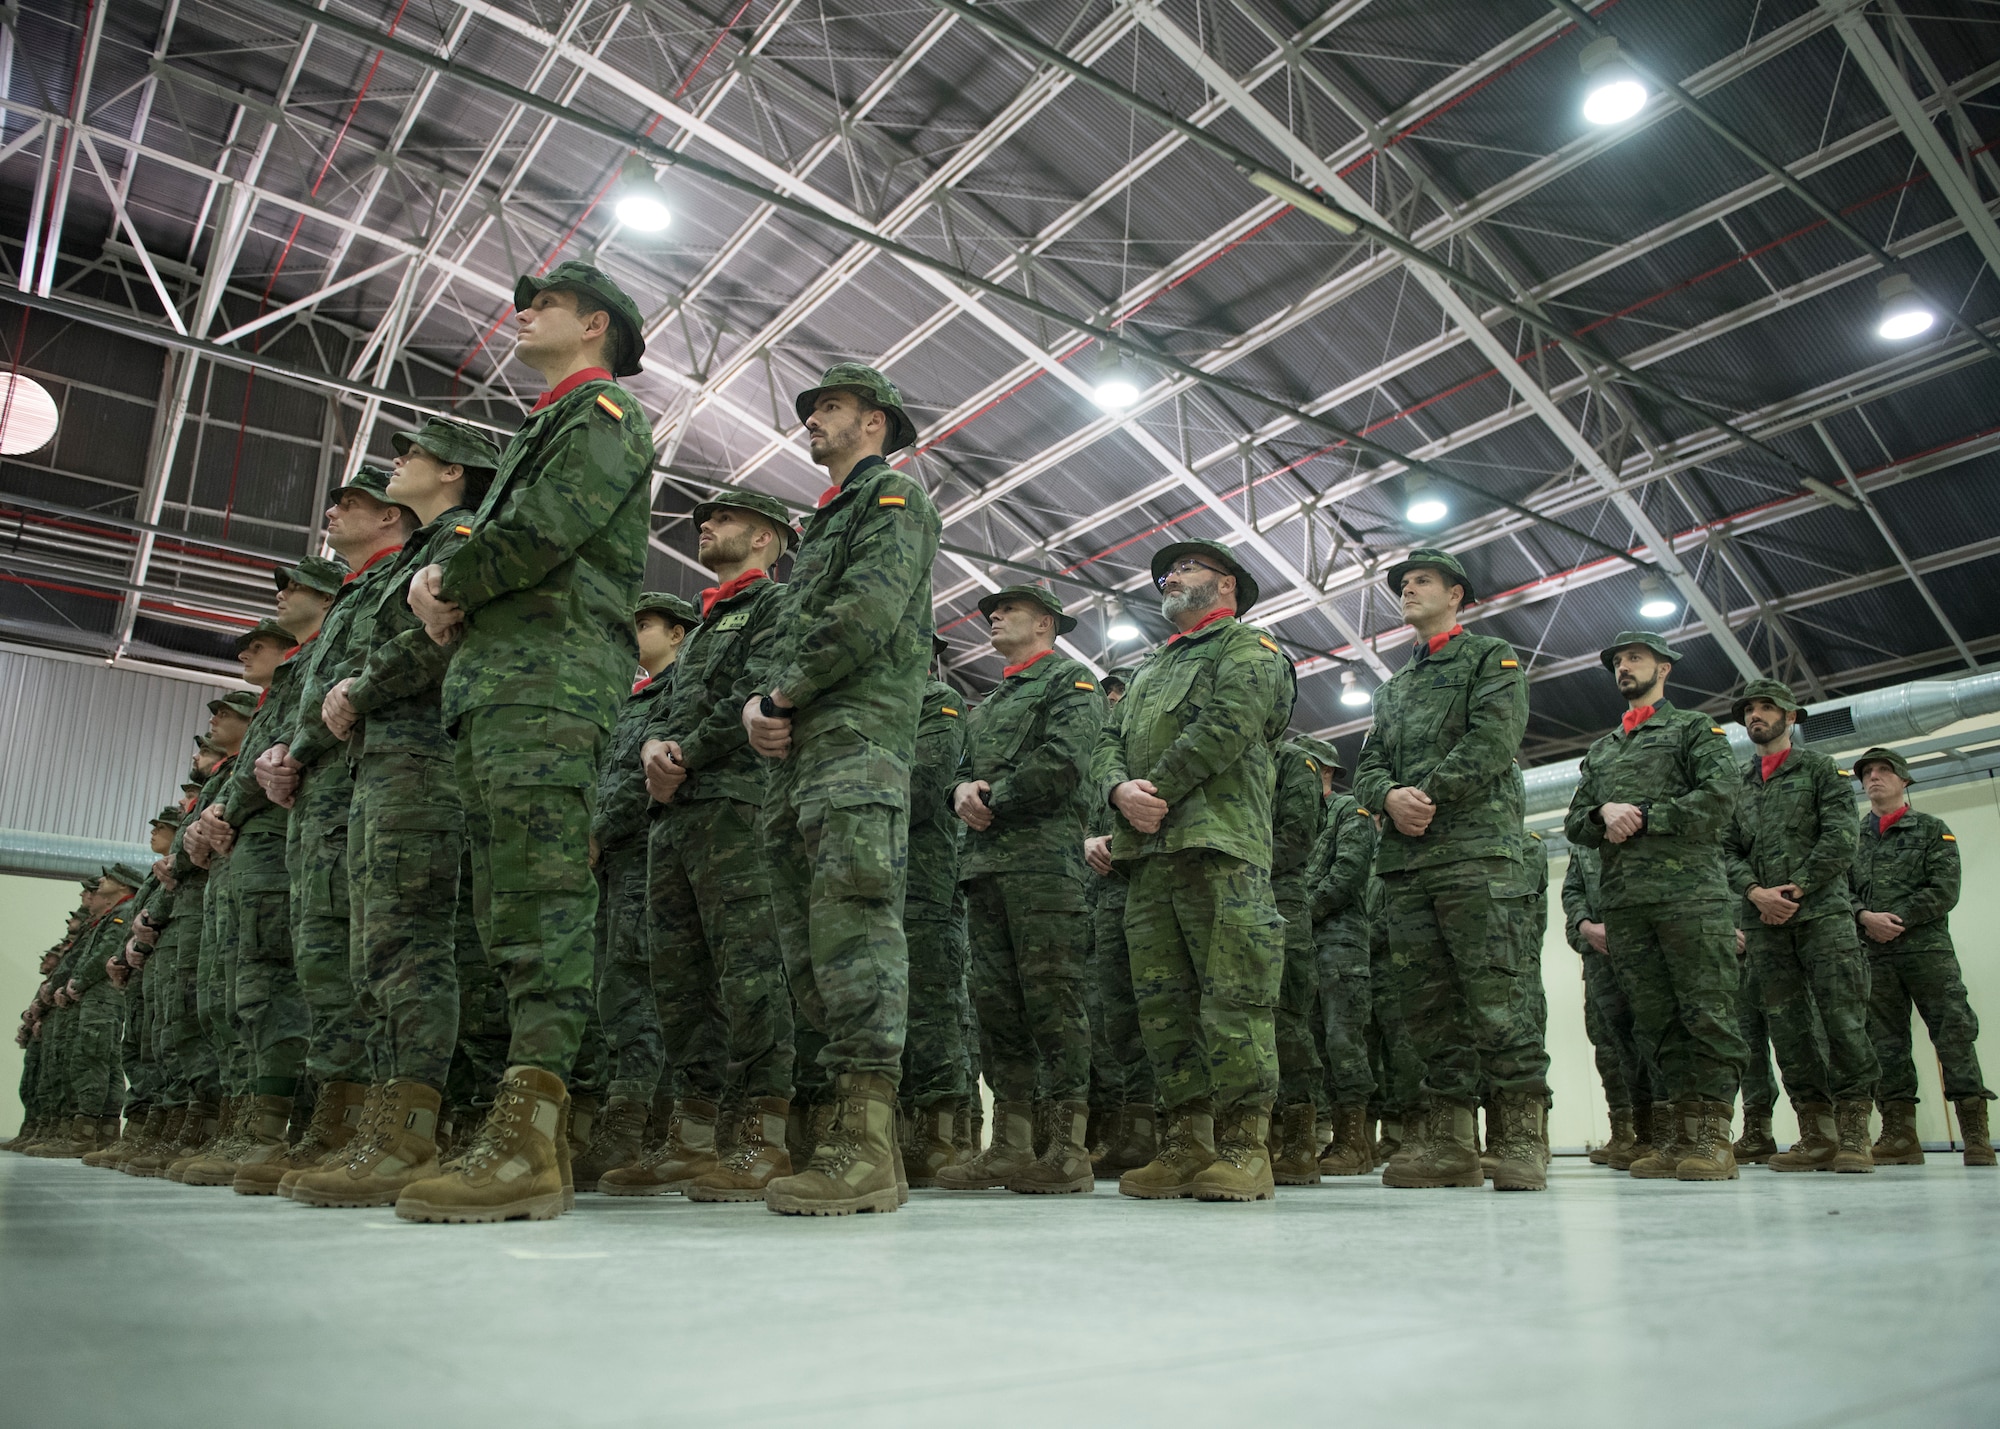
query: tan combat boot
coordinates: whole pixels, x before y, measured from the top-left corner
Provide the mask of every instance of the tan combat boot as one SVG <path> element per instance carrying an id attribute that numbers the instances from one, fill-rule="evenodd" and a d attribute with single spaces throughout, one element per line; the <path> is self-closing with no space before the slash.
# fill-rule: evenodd
<path id="1" fill-rule="evenodd" d="M 767 1187 L 776 1178 L 792 1175 L 792 1163 L 784 1140 L 789 1104 L 786 1098 L 763 1097 L 750 1100 L 739 1115 L 733 1149 L 713 1169 L 697 1177 L 684 1193 L 689 1200 L 704 1202 L 751 1202 L 764 1200 Z"/>
<path id="2" fill-rule="evenodd" d="M 802 1165 L 809 1159 L 813 1149 L 811 1132 L 812 1108 L 794 1100 L 788 1109 L 786 1132 L 786 1147 L 794 1165 Z"/>
<path id="3" fill-rule="evenodd" d="M 717 1106 L 714 1102 L 686 1097 L 678 1101 L 659 1149 L 639 1162 L 602 1173 L 596 1188 L 605 1195 L 650 1196 L 684 1192 L 698 1177 L 717 1168 L 716 1141 Z"/>
<path id="4" fill-rule="evenodd" d="M 568 1102 L 569 1130 L 568 1140 L 573 1158 L 580 1159 L 595 1138 L 600 1110 L 600 1099 L 591 1095 L 571 1096 Z"/>
<path id="5" fill-rule="evenodd" d="M 1036 1158 L 1034 1147 L 1033 1107 L 1028 1102 L 1000 1102 L 995 1105 L 994 1138 L 992 1144 L 966 1161 L 940 1170 L 934 1182 L 941 1189 L 957 1191 L 1005 1188 L 1014 1176 L 1025 1170 Z"/>
<path id="6" fill-rule="evenodd" d="M 142 1178 L 158 1176 L 173 1156 L 188 1114 L 187 1106 L 176 1106 L 166 1110 L 161 1128 L 149 1145 L 121 1163 L 118 1169 L 124 1174 Z"/>
<path id="7" fill-rule="evenodd" d="M 1151 1104 L 1127 1103 L 1119 1109 L 1115 1122 L 1117 1134 L 1108 1146 L 1105 1157 L 1097 1168 L 1100 1175 L 1113 1179 L 1151 1162 L 1158 1151 L 1157 1112 Z"/>
<path id="8" fill-rule="evenodd" d="M 1824 1103 L 1805 1103 L 1795 1107 L 1800 1128 L 1800 1137 L 1787 1152 L 1774 1154 L 1767 1162 L 1771 1170 L 1779 1172 L 1831 1171 L 1839 1146 L 1837 1138 L 1834 1106 Z"/>
<path id="9" fill-rule="evenodd" d="M 1652 1135 L 1653 1109 L 1650 1103 L 1634 1105 L 1630 1113 L 1632 1142 L 1630 1146 L 1614 1150 L 1605 1163 L 1613 1171 L 1628 1172 L 1632 1164 L 1653 1154 L 1655 1149 Z"/>
<path id="10" fill-rule="evenodd" d="M 426 1084 L 398 1079 L 390 1081 L 383 1090 L 366 1148 L 335 1165 L 306 1170 L 291 1184 L 290 1199 L 301 1205 L 325 1208 L 360 1208 L 393 1205 L 405 1187 L 440 1176 L 436 1131 L 442 1101 L 439 1092 Z"/>
<path id="11" fill-rule="evenodd" d="M 1676 1179 L 1683 1181 L 1725 1181 L 1738 1179 L 1739 1173 L 1732 1144 L 1733 1103 L 1693 1101 L 1681 1104 L 1681 1118 L 1687 1134 L 1683 1155 L 1676 1168 Z"/>
<path id="12" fill-rule="evenodd" d="M 1498 1191 L 1538 1191 L 1547 1189 L 1545 1105 L 1539 1096 L 1511 1092 L 1498 1094 L 1490 1104 L 1498 1134 L 1488 1136 L 1494 1162 L 1488 1175 Z"/>
<path id="13" fill-rule="evenodd" d="M 1982 1095 L 1958 1100 L 1953 1104 L 1959 1116 L 1961 1136 L 1964 1142 L 1963 1163 L 1966 1167 L 1993 1168 L 1996 1164 L 1995 1152 L 1990 1139 L 1987 1100 Z"/>
<path id="14" fill-rule="evenodd" d="M 1779 1152 L 1771 1130 L 1772 1117 L 1769 1110 L 1753 1113 L 1746 1109 L 1744 1115 L 1744 1129 L 1742 1135 L 1732 1147 L 1734 1159 L 1740 1164 L 1766 1164 Z"/>
<path id="15" fill-rule="evenodd" d="M 979 1136 L 975 1134 L 975 1115 L 979 1116 L 983 1126 L 983 1111 L 976 1092 L 968 1094 L 967 1100 L 961 1104 L 954 1120 L 952 1141 L 961 1161 L 968 1159 L 980 1149 Z"/>
<path id="16" fill-rule="evenodd" d="M 572 1170 L 575 1183 L 585 1191 L 595 1191 L 601 1178 L 610 1171 L 635 1164 L 642 1159 L 651 1109 L 648 1102 L 632 1098 L 612 1097 L 597 1114 L 591 1141 L 574 1160 Z"/>
<path id="17" fill-rule="evenodd" d="M 386 1091 L 386 1084 L 372 1083 L 358 1089 L 358 1099 L 345 1106 L 341 1123 L 346 1133 L 336 1139 L 329 1138 L 327 1150 L 311 1164 L 299 1164 L 281 1175 L 276 1195 L 288 1199 L 298 1180 L 309 1172 L 336 1167 L 366 1150 L 374 1134 Z"/>
<path id="18" fill-rule="evenodd" d="M 1275 1185 L 1268 1141 L 1271 1118 L 1269 1104 L 1250 1104 L 1232 1108 L 1217 1130 L 1215 1158 L 1192 1178 L 1191 1188 L 1195 1199 L 1210 1202 L 1244 1202 L 1275 1199 Z"/>
<path id="19" fill-rule="evenodd" d="M 121 1149 L 114 1157 L 108 1157 L 101 1163 L 108 1169 L 123 1171 L 132 1161 L 151 1152 L 159 1146 L 167 1127 L 170 1114 L 167 1108 L 156 1106 L 148 1111 L 143 1121 L 133 1130 L 128 1122 L 128 1136 Z"/>
<path id="20" fill-rule="evenodd" d="M 96 1119 L 80 1113 L 73 1113 L 65 1121 L 57 1135 L 41 1142 L 31 1154 L 42 1159 L 76 1159 L 95 1148 Z"/>
<path id="21" fill-rule="evenodd" d="M 1608 1110 L 1611 1133 L 1606 1143 L 1590 1151 L 1587 1158 L 1592 1165 L 1610 1166 L 1612 1156 L 1628 1153 L 1636 1142 L 1633 1108 L 1613 1105 Z"/>
<path id="22" fill-rule="evenodd" d="M 901 1203 L 896 1168 L 895 1126 L 896 1088 L 888 1076 L 877 1073 L 841 1073 L 834 1078 L 835 1098 L 830 1126 L 804 1172 L 773 1178 L 766 1188 L 765 1205 L 778 1214 L 843 1215 L 866 1211 L 891 1212 Z"/>
<path id="23" fill-rule="evenodd" d="M 1635 1179 L 1676 1179 L 1679 1160 L 1687 1152 L 1682 1145 L 1678 1114 L 1673 1103 L 1657 1102 L 1652 1104 L 1649 1122 L 1652 1145 L 1650 1153 L 1632 1161 L 1626 1171 Z"/>
<path id="24" fill-rule="evenodd" d="M 910 1120 L 912 1133 L 906 1163 L 909 1186 L 921 1188 L 933 1186 L 940 1171 L 968 1159 L 960 1150 L 955 1140 L 959 1121 L 966 1115 L 961 1101 L 945 1100 L 918 1109 Z"/>
<path id="25" fill-rule="evenodd" d="M 135 1151 L 148 1112 L 141 1110 L 136 1117 L 129 1117 L 121 1124 L 117 1118 L 111 1118 L 114 1134 L 109 1142 L 83 1155 L 82 1164 L 95 1168 L 116 1164 L 117 1160 Z"/>
<path id="26" fill-rule="evenodd" d="M 1215 1119 L 1210 1102 L 1198 1100 L 1168 1112 L 1159 1150 L 1153 1161 L 1120 1176 L 1119 1194 L 1141 1199 L 1179 1199 L 1193 1197 L 1195 1178 L 1217 1158 Z"/>
<path id="27" fill-rule="evenodd" d="M 212 1116 L 204 1118 L 198 1142 L 168 1166 L 163 1174 L 164 1178 L 176 1182 L 182 1181 L 188 1169 L 223 1146 L 225 1142 L 233 1138 L 242 1109 L 249 1099 L 223 1095 Z"/>
<path id="28" fill-rule="evenodd" d="M 1871 1148 L 1871 1158 L 1875 1165 L 1924 1165 L 1924 1152 L 1915 1126 L 1916 1102 L 1907 1100 L 1881 1102 L 1882 1130 L 1880 1137 Z"/>
<path id="29" fill-rule="evenodd" d="M 1338 1177 L 1366 1175 L 1374 1169 L 1374 1152 L 1367 1139 L 1368 1121 L 1365 1105 L 1340 1105 L 1333 1108 L 1331 1137 L 1319 1158 L 1318 1167 L 1323 1176 Z"/>
<path id="30" fill-rule="evenodd" d="M 1383 1171 L 1382 1184 L 1387 1187 L 1412 1188 L 1480 1187 L 1484 1179 L 1473 1107 L 1463 1103 L 1440 1099 L 1430 1102 L 1412 1122 L 1422 1129 L 1393 1156 Z"/>
<path id="31" fill-rule="evenodd" d="M 430 1223 L 493 1223 L 522 1218 L 542 1220 L 557 1218 L 565 1210 L 563 1137 L 566 1094 L 562 1078 L 539 1068 L 515 1065 L 507 1070 L 485 1123 L 473 1134 L 452 1170 L 404 1185 L 394 1205 L 400 1219 Z M 307 1184 L 303 1179 L 293 1191 L 296 1200 Z M 391 1083 L 390 1096 L 401 1086 L 418 1084 Z M 387 1127 L 392 1119 L 385 1113 L 381 1124 Z"/>
<path id="32" fill-rule="evenodd" d="M 1088 1103 L 1080 1101 L 1050 1103 L 1047 1119 L 1049 1135 L 1047 1148 L 1036 1159 L 1005 1182 L 1006 1190 L 1022 1194 L 1090 1193 L 1094 1191 L 1096 1175 L 1085 1140 L 1088 1120 Z"/>
<path id="33" fill-rule="evenodd" d="M 1283 1110 L 1279 1137 L 1280 1152 L 1270 1160 L 1270 1172 L 1275 1184 L 1290 1185 L 1316 1185 L 1321 1181 L 1319 1150 L 1323 1143 L 1317 1137 L 1317 1111 L 1311 1102 L 1290 1105 Z"/>
<path id="34" fill-rule="evenodd" d="M 184 1184 L 204 1186 L 232 1186 L 240 1166 L 250 1158 L 267 1159 L 288 1149 L 286 1134 L 292 1111 L 293 1098 L 282 1096 L 245 1097 L 237 1136 L 233 1141 L 216 1147 L 208 1155 L 185 1169 L 181 1178 Z"/>
<path id="35" fill-rule="evenodd" d="M 282 1188 L 288 1175 L 320 1169 L 333 1156 L 344 1149 L 353 1137 L 367 1089 L 360 1084 L 336 1081 L 325 1084 L 319 1092 L 311 1115 L 296 1143 L 261 1150 L 240 1163 L 231 1187 L 239 1195 L 290 1194 Z"/>
<path id="36" fill-rule="evenodd" d="M 1837 1148 L 1832 1167 L 1835 1172 L 1847 1174 L 1869 1174 L 1876 1169 L 1870 1152 L 1869 1121 L 1872 1103 L 1868 1101 L 1842 1101 L 1835 1106 Z"/>

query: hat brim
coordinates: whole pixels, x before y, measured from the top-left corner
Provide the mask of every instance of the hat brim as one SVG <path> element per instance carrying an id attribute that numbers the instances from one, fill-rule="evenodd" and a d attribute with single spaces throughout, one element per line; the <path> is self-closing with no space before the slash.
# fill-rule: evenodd
<path id="1" fill-rule="evenodd" d="M 1799 722 L 1803 722 L 1806 717 L 1804 711 L 1796 704 L 1775 700 L 1762 695 L 1734 701 L 1731 708 L 1734 721 L 1740 724 L 1745 723 L 1745 714 L 1749 705 L 1757 700 L 1765 700 L 1782 710 L 1799 716 Z"/>
<path id="2" fill-rule="evenodd" d="M 1647 650 L 1658 658 L 1674 664 L 1680 663 L 1681 655 L 1670 648 L 1663 654 L 1659 649 L 1640 641 L 1632 641 L 1606 647 L 1600 653 L 1600 659 L 1607 671 L 1614 671 L 1616 655 L 1621 651 L 1628 648 L 1638 648 Z"/>
<path id="3" fill-rule="evenodd" d="M 1893 761 L 1877 756 L 1878 757 L 1857 759 L 1852 766 L 1852 776 L 1858 781 L 1863 778 L 1866 767 L 1870 765 L 1880 765 L 1888 769 L 1907 785 L 1917 782 L 1905 766 L 1899 769 Z"/>
<path id="4" fill-rule="evenodd" d="M 642 358 L 646 348 L 644 336 L 625 316 L 607 304 L 606 310 L 611 320 L 623 329 L 628 340 L 629 354 L 613 371 L 613 377 L 620 378 L 636 375 L 643 370 Z M 574 289 L 583 285 L 563 280 L 544 280 L 532 275 L 520 275 L 514 290 L 514 304 L 516 311 L 530 307 L 536 295 L 550 288 Z M 600 294 L 598 301 L 604 301 Z"/>
<path id="5" fill-rule="evenodd" d="M 716 499 L 697 503 L 690 513 L 690 518 L 697 527 L 716 509 L 726 509 L 739 511 L 771 523 L 781 530 L 788 551 L 796 548 L 800 541 L 799 532 L 788 522 L 779 522 L 767 514 L 752 507 L 741 505 L 726 500 Z"/>
<path id="6" fill-rule="evenodd" d="M 254 628 L 237 635 L 233 645 L 233 650 L 238 655 L 257 639 L 277 639 L 270 631 Z"/>
<path id="7" fill-rule="evenodd" d="M 828 392 L 847 392 L 877 404 L 891 419 L 891 430 L 884 454 L 915 445 L 917 438 L 917 428 L 902 407 L 879 404 L 873 392 L 858 384 L 834 384 L 816 388 L 800 393 L 795 401 L 795 411 L 802 424 L 813 411 L 819 397 Z"/>
<path id="8" fill-rule="evenodd" d="M 1402 594 L 1401 586 L 1404 576 L 1412 569 L 1427 568 L 1436 571 L 1451 584 L 1457 584 L 1465 591 L 1460 608 L 1471 606 L 1477 598 L 1477 593 L 1469 577 L 1461 573 L 1455 573 L 1430 560 L 1404 560 L 1391 566 L 1387 572 L 1386 585 L 1391 595 L 1400 600 Z"/>
<path id="9" fill-rule="evenodd" d="M 990 618 L 993 610 L 1003 600 L 1022 600 L 1028 598 L 1017 595 L 992 592 L 983 597 L 978 603 L 977 608 L 982 617 Z M 1054 616 L 1058 635 L 1066 635 L 1077 627 L 1078 621 L 1075 617 L 1053 610 L 1039 602 L 1034 602 L 1038 608 Z"/>
<path id="10" fill-rule="evenodd" d="M 1150 569 L 1156 588 L 1170 566 L 1183 555 L 1195 555 L 1211 560 L 1218 559 L 1213 550 L 1203 544 L 1185 542 L 1171 544 L 1155 553 L 1150 564 Z M 1224 559 L 1224 572 L 1237 580 L 1237 603 L 1235 613 L 1239 618 L 1256 604 L 1261 594 L 1257 581 L 1240 563 Z"/>

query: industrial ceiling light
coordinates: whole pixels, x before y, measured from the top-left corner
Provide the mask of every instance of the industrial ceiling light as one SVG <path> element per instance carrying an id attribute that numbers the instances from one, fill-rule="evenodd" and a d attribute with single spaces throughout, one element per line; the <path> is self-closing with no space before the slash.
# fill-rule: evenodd
<path id="1" fill-rule="evenodd" d="M 1124 643 L 1141 638 L 1143 631 L 1131 618 L 1120 600 L 1113 598 L 1107 603 L 1106 612 L 1108 623 L 1106 631 L 1107 638 L 1114 643 Z"/>
<path id="2" fill-rule="evenodd" d="M 1602 126 L 1622 123 L 1636 116 L 1646 105 L 1649 93 L 1643 81 L 1622 56 L 1616 38 L 1606 36 L 1587 45 L 1581 53 L 1580 64 L 1588 85 L 1581 112 L 1588 122 Z"/>
<path id="3" fill-rule="evenodd" d="M 1355 671 L 1347 670 L 1342 673 L 1341 680 L 1342 688 L 1339 697 L 1340 702 L 1344 707 L 1357 708 L 1368 706 L 1372 697 L 1367 688 L 1361 685 Z"/>
<path id="4" fill-rule="evenodd" d="M 1641 577 L 1640 585 L 1641 595 L 1638 612 L 1642 618 L 1650 620 L 1664 619 L 1675 614 L 1679 607 L 1665 583 L 1657 575 L 1647 574 Z"/>
<path id="5" fill-rule="evenodd" d="M 619 182 L 620 194 L 614 207 L 619 224 L 636 231 L 649 233 L 658 232 L 669 226 L 672 216 L 665 194 L 647 161 L 635 153 L 627 157 L 623 165 Z"/>
<path id="6" fill-rule="evenodd" d="M 1913 279 L 1908 274 L 1895 274 L 1884 278 L 1877 284 L 1877 297 L 1882 309 L 1877 329 L 1879 336 L 1886 340 L 1899 341 L 1919 336 L 1934 326 L 1938 316 L 1916 291 Z"/>
<path id="7" fill-rule="evenodd" d="M 1448 505 L 1431 480 L 1421 473 L 1413 473 L 1405 479 L 1405 494 L 1406 500 L 1405 519 L 1411 525 L 1427 527 L 1443 520 L 1449 512 Z"/>
<path id="8" fill-rule="evenodd" d="M 1115 350 L 1107 346 L 1101 353 L 1093 379 L 1092 399 L 1101 410 L 1113 413 L 1123 411 L 1135 404 L 1141 393 L 1141 375 L 1120 357 Z"/>
<path id="9" fill-rule="evenodd" d="M 20 455 L 36 451 L 47 445 L 55 435 L 59 419 L 58 409 L 51 395 L 41 384 L 25 376 L 0 374 L 0 455 Z"/>

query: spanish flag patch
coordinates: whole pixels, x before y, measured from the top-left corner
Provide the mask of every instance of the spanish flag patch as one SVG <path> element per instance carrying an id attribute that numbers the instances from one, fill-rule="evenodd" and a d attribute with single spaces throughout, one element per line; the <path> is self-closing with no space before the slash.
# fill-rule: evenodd
<path id="1" fill-rule="evenodd" d="M 907 497 L 899 495 L 886 495 L 878 498 L 877 507 L 905 507 L 907 503 Z"/>
<path id="2" fill-rule="evenodd" d="M 953 717 L 958 717 L 960 712 L 956 709 L 948 706 L 941 706 L 941 712 L 945 715 Z"/>
<path id="3" fill-rule="evenodd" d="M 1725 728 L 1718 726 L 1711 726 L 1711 733 L 1719 735 L 1726 735 Z"/>
<path id="4" fill-rule="evenodd" d="M 463 536 L 468 536 L 473 533 L 471 527 L 463 525 L 458 525 L 454 527 L 454 533 Z"/>
<path id="5" fill-rule="evenodd" d="M 1954 834 L 1946 833 L 1942 835 L 1943 841 L 1954 842 L 1956 841 Z"/>
<path id="6" fill-rule="evenodd" d="M 1272 640 L 1267 637 L 1259 636 L 1259 644 L 1273 653 L 1281 653 L 1278 647 Z"/>
<path id="7" fill-rule="evenodd" d="M 622 409 L 605 394 L 599 394 L 596 399 L 597 405 L 615 420 L 622 421 L 625 414 Z"/>
<path id="8" fill-rule="evenodd" d="M 1518 668 L 1518 661 L 1513 659 L 1503 659 L 1500 663 L 1502 669 L 1513 669 Z"/>
<path id="9" fill-rule="evenodd" d="M 1089 691 L 1094 691 L 1096 687 L 1093 683 L 1085 681 L 1074 681 L 1074 687 L 1080 690 Z"/>
<path id="10" fill-rule="evenodd" d="M 1365 807 L 1356 805 L 1355 813 L 1359 816 L 1372 817 L 1371 811 Z"/>

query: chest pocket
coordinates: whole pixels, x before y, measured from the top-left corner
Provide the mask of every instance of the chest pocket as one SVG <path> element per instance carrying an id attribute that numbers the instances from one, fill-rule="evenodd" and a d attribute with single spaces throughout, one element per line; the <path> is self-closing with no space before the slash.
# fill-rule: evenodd
<path id="1" fill-rule="evenodd" d="M 972 757 L 974 767 L 986 771 L 981 778 L 1011 768 L 1023 747 L 1039 742 L 1044 728 L 1044 714 L 1038 699 L 1024 693 L 997 701 L 990 698 L 975 716 Z"/>

